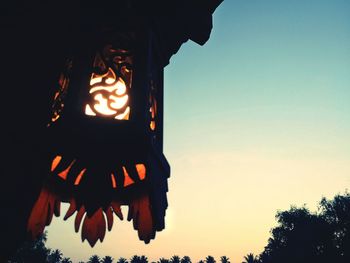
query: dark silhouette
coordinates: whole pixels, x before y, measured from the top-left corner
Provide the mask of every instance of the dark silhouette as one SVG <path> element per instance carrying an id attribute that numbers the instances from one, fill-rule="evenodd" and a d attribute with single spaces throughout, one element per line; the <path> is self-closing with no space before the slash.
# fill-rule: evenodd
<path id="1" fill-rule="evenodd" d="M 100 258 L 96 255 L 92 255 L 94 256 L 91 256 L 87 262 L 88 263 L 100 263 Z"/>
<path id="2" fill-rule="evenodd" d="M 189 256 L 185 256 L 181 258 L 183 259 L 180 260 L 180 263 L 192 263 L 191 258 Z"/>
<path id="3" fill-rule="evenodd" d="M 216 263 L 216 261 L 214 257 L 209 255 L 208 255 L 205 260 L 206 263 Z"/>
<path id="4" fill-rule="evenodd" d="M 140 258 L 140 263 L 148 263 L 148 258 L 146 256 L 142 255 Z"/>
<path id="5" fill-rule="evenodd" d="M 63 258 L 61 262 L 62 263 L 71 263 L 73 262 L 69 259 L 71 258 Z"/>
<path id="6" fill-rule="evenodd" d="M 63 255 L 61 251 L 57 249 L 56 249 L 52 251 L 51 252 L 48 257 L 48 262 L 51 263 L 57 263 L 61 262 L 61 261 L 63 257 Z"/>
<path id="7" fill-rule="evenodd" d="M 117 261 L 117 263 L 128 263 L 127 259 L 122 257 L 120 257 Z"/>
<path id="8" fill-rule="evenodd" d="M 244 261 L 241 263 L 258 263 L 259 261 L 258 257 L 256 255 L 255 257 L 253 253 L 250 253 L 244 257 Z"/>
<path id="9" fill-rule="evenodd" d="M 110 256 L 105 256 L 102 260 L 101 262 L 104 263 L 112 263 L 113 262 L 113 258 Z"/>
<path id="10" fill-rule="evenodd" d="M 46 233 L 45 233 L 39 237 L 36 241 L 29 241 L 24 243 L 16 252 L 10 260 L 10 262 L 19 263 L 26 263 L 30 262 L 41 263 L 47 263 L 50 253 L 50 249 L 49 249 L 45 247 L 46 237 Z"/>
<path id="11" fill-rule="evenodd" d="M 17 251 L 13 257 L 5 262 L 10 263 L 72 263 L 72 261 L 69 257 L 65 257 L 62 252 L 58 249 L 50 249 L 45 246 L 46 238 L 46 232 L 35 241 L 27 242 L 19 249 Z M 86 263 L 111 263 L 115 262 L 120 263 L 149 263 L 148 258 L 144 255 L 139 256 L 135 255 L 131 257 L 130 261 L 123 257 L 121 257 L 116 261 L 110 256 L 105 256 L 101 259 L 98 255 L 92 255 Z M 169 259 L 162 257 L 157 261 L 152 263 L 172 263 L 170 262 L 179 263 L 191 263 L 192 261 L 190 257 L 188 256 L 179 257 L 178 255 L 174 255 Z M 216 263 L 215 259 L 211 256 L 207 256 L 205 261 L 202 260 L 198 263 Z M 223 263 L 230 263 L 229 258 L 223 255 L 220 260 Z M 77 263 L 84 263 L 82 260 Z"/>
<path id="12" fill-rule="evenodd" d="M 220 262 L 223 263 L 230 263 L 230 262 L 229 258 L 225 256 L 221 256 L 220 258 Z"/>
<path id="13" fill-rule="evenodd" d="M 323 218 L 327 223 L 332 233 L 332 252 L 334 253 L 333 258 L 339 262 L 350 262 L 350 194 L 346 193 L 345 195 L 339 195 L 335 196 L 333 200 L 328 200 L 323 198 L 320 203 L 321 214 Z"/>
<path id="14" fill-rule="evenodd" d="M 80 29 L 89 31 L 88 27 L 96 27 L 98 23 L 105 23 L 109 25 L 112 21 L 122 21 L 121 15 L 128 18 L 131 13 L 136 13 L 149 18 L 155 26 L 163 52 L 160 63 L 163 67 L 167 65 L 171 56 L 177 52 L 183 43 L 191 39 L 202 46 L 209 38 L 212 26 L 212 13 L 223 0 L 199 1 L 177 0 L 162 1 L 158 0 L 148 1 L 127 1 L 115 0 L 101 5 L 92 2 L 67 0 L 47 2 L 18 0 L 2 2 L 0 18 L 2 61 L 1 76 L 3 89 L 1 97 L 6 98 L 2 104 L 4 111 L 3 117 L 2 134 L 4 139 L 1 145 L 2 167 L 1 175 L 3 188 L 0 192 L 1 207 L 3 215 L 0 220 L 4 242 L 0 252 L 0 262 L 4 262 L 28 239 L 27 232 L 27 224 L 32 208 L 39 196 L 44 179 L 47 175 L 49 159 L 47 153 L 47 146 L 44 141 L 51 141 L 47 135 L 47 123 L 51 115 L 50 111 L 55 93 L 55 87 L 61 71 L 65 64 L 67 55 L 81 39 L 78 33 Z M 157 230 L 164 227 L 161 213 L 157 219 Z M 163 212 L 166 202 L 165 198 L 157 209 Z M 158 195 L 152 198 L 158 200 Z"/>
<path id="15" fill-rule="evenodd" d="M 172 256 L 171 260 L 170 258 L 170 263 L 180 263 L 180 257 L 178 255 L 173 255 L 175 256 Z"/>
<path id="16" fill-rule="evenodd" d="M 132 256 L 132 258 L 130 259 L 130 263 L 140 263 L 141 261 L 141 257 L 137 255 L 136 255 Z"/>
<path id="17" fill-rule="evenodd" d="M 158 262 L 159 263 L 169 263 L 170 262 L 169 259 L 163 258 L 163 257 L 159 259 Z"/>
<path id="18" fill-rule="evenodd" d="M 322 199 L 319 205 L 319 209 L 318 213 L 312 213 L 305 207 L 298 208 L 293 206 L 287 211 L 278 212 L 276 218 L 279 225 L 271 230 L 272 236 L 269 238 L 268 243 L 263 252 L 257 258 L 252 254 L 248 254 L 245 258 L 246 262 L 267 263 L 277 263 L 281 262 L 288 263 L 308 263 L 312 262 L 323 263 L 346 263 L 350 262 L 350 194 L 346 192 L 344 195 L 336 195 L 333 200 Z"/>

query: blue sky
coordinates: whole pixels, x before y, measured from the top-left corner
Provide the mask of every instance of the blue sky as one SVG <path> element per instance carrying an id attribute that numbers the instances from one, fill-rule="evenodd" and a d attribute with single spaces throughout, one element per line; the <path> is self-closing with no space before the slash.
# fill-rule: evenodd
<path id="1" fill-rule="evenodd" d="M 129 222 L 116 222 L 114 231 L 108 234 L 105 241 L 91 249 L 86 242 L 81 245 L 79 235 L 74 233 L 71 221 L 63 222 L 61 218 L 55 220 L 49 228 L 49 246 L 61 249 L 65 255 L 75 260 L 86 260 L 91 254 L 108 255 L 127 258 L 134 254 L 143 254 L 154 260 L 175 255 L 189 255 L 196 261 L 210 254 L 217 257 L 224 255 L 229 256 L 232 263 L 240 262 L 248 252 L 258 253 L 262 251 L 269 236 L 269 231 L 275 224 L 275 213 L 280 209 L 287 209 L 292 205 L 306 205 L 314 211 L 321 196 L 332 197 L 350 187 L 350 1 L 340 0 L 225 0 L 214 13 L 212 35 L 204 47 L 191 42 L 184 44 L 165 69 L 165 103 L 164 152 L 173 170 L 169 182 L 169 207 L 166 219 L 167 226 L 150 245 L 145 245 L 139 241 Z"/>

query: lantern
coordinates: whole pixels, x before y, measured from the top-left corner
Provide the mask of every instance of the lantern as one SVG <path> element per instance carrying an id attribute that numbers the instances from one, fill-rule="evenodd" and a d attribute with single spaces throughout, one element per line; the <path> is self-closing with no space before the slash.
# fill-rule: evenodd
<path id="1" fill-rule="evenodd" d="M 50 161 L 47 165 L 48 175 L 41 192 L 32 210 L 28 223 L 28 230 L 33 237 L 43 232 L 45 226 L 49 224 L 54 214 L 58 217 L 61 202 L 69 202 L 70 206 L 64 218 L 65 220 L 77 212 L 75 218 L 75 231 L 79 232 L 80 224 L 82 240 L 87 239 L 90 245 L 94 246 L 98 239 L 102 241 L 105 235 L 106 229 L 111 230 L 113 223 L 113 213 L 123 220 L 120 206 L 125 205 L 129 207 L 127 219 L 132 221 L 140 239 L 147 243 L 155 237 L 155 232 L 163 229 L 165 212 L 167 205 L 167 180 L 170 174 L 170 168 L 163 154 L 163 67 L 159 61 L 161 56 L 154 33 L 147 27 L 130 30 L 105 28 L 101 30 L 89 30 L 81 35 L 81 39 L 68 57 L 57 82 L 57 87 L 54 92 L 50 119 L 47 126 L 47 139 L 46 144 L 49 151 Z"/>

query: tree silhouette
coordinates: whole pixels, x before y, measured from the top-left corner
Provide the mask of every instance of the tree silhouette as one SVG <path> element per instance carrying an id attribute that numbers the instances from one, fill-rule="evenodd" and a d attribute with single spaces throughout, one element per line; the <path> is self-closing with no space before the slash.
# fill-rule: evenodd
<path id="1" fill-rule="evenodd" d="M 148 263 L 148 258 L 145 256 L 143 255 L 139 257 L 139 263 Z"/>
<path id="2" fill-rule="evenodd" d="M 264 250 L 259 256 L 259 262 L 264 263 L 296 263 L 309 263 L 311 262 L 324 263 L 334 262 L 339 263 L 346 263 L 350 262 L 350 194 L 346 192 L 344 195 L 337 195 L 331 201 L 324 198 L 320 201 L 318 213 L 311 213 L 306 207 L 297 208 L 292 206 L 289 211 L 278 212 L 276 216 L 278 226 L 271 230 L 271 236 Z"/>
<path id="3" fill-rule="evenodd" d="M 162 257 L 162 258 L 159 259 L 158 263 L 170 263 L 170 260 Z"/>
<path id="4" fill-rule="evenodd" d="M 48 262 L 51 263 L 60 263 L 63 257 L 63 256 L 62 252 L 58 249 L 54 249 L 56 250 L 51 251 L 49 255 L 48 256 Z"/>
<path id="5" fill-rule="evenodd" d="M 229 258 L 225 256 L 221 256 L 220 258 L 220 262 L 223 263 L 230 263 L 230 262 Z"/>
<path id="6" fill-rule="evenodd" d="M 257 257 L 253 255 L 255 254 L 252 253 L 250 253 L 244 257 L 244 260 L 246 260 L 241 263 L 258 263 L 259 261 Z"/>
<path id="7" fill-rule="evenodd" d="M 131 257 L 133 258 L 130 259 L 130 263 L 140 263 L 141 260 L 139 256 L 135 255 Z"/>
<path id="8" fill-rule="evenodd" d="M 192 263 L 191 258 L 188 256 L 184 256 L 180 261 L 180 263 Z"/>
<path id="9" fill-rule="evenodd" d="M 101 263 L 112 263 L 113 262 L 113 258 L 110 256 L 106 256 L 102 259 Z"/>
<path id="10" fill-rule="evenodd" d="M 100 263 L 100 258 L 96 255 L 92 255 L 94 256 L 91 256 L 87 262 L 88 263 Z"/>
<path id="11" fill-rule="evenodd" d="M 45 245 L 46 240 L 47 232 L 44 232 L 43 235 L 39 236 L 37 240 L 33 241 L 30 241 L 26 242 L 20 247 L 9 261 L 11 262 L 22 263 L 34 262 L 37 263 L 46 263 L 48 262 L 48 258 L 50 251 L 50 249 L 46 248 Z"/>
<path id="12" fill-rule="evenodd" d="M 305 207 L 301 208 L 292 207 L 289 211 L 279 212 L 277 214 L 277 218 L 280 225 L 272 230 L 272 236 L 269 240 L 264 252 L 264 259 L 269 258 L 269 261 L 274 262 L 325 262 L 329 260 L 328 252 L 331 245 L 332 235 L 328 225 L 322 217 L 310 213 Z"/>
<path id="13" fill-rule="evenodd" d="M 216 261 L 214 257 L 209 255 L 208 255 L 205 260 L 206 263 L 216 263 Z"/>
<path id="14" fill-rule="evenodd" d="M 329 225 L 333 234 L 333 239 L 334 251 L 333 260 L 339 262 L 350 262 L 350 195 L 347 191 L 343 196 L 341 195 L 336 195 L 333 200 L 328 200 L 323 198 L 320 203 L 320 209 L 323 216 L 325 220 Z"/>
<path id="15" fill-rule="evenodd" d="M 71 258 L 63 258 L 61 262 L 62 263 L 71 263 L 73 262 L 69 259 Z"/>
<path id="16" fill-rule="evenodd" d="M 122 257 L 120 257 L 117 261 L 117 263 L 128 263 L 127 259 Z"/>
<path id="17" fill-rule="evenodd" d="M 176 255 L 175 255 L 171 257 L 170 262 L 171 263 L 180 263 L 180 257 Z"/>

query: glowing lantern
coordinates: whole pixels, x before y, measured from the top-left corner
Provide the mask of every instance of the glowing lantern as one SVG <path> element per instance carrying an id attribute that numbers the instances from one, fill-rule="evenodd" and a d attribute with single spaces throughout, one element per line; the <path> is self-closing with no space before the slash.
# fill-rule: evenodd
<path id="1" fill-rule="evenodd" d="M 46 225 L 50 224 L 53 214 L 59 215 L 60 202 L 69 202 L 70 206 L 64 218 L 68 218 L 77 212 L 75 219 L 75 229 L 78 233 L 81 223 L 82 239 L 87 239 L 92 247 L 98 239 L 103 240 L 106 229 L 111 230 L 113 223 L 113 213 L 123 220 L 120 205 L 129 206 L 128 220 L 133 220 L 134 227 L 138 232 L 139 238 L 147 243 L 155 237 L 155 232 L 163 229 L 165 212 L 167 205 L 167 179 L 170 174 L 170 168 L 162 152 L 163 76 L 163 69 L 158 62 L 159 57 L 154 36 L 150 30 L 141 30 L 130 33 L 122 32 L 106 32 L 94 35 L 92 39 L 99 39 L 91 44 L 84 43 L 77 48 L 68 59 L 58 81 L 58 86 L 53 98 L 52 115 L 47 128 L 49 134 L 50 162 L 48 166 L 48 176 L 41 193 L 33 208 L 28 224 L 28 230 L 34 237 L 41 233 Z"/>

